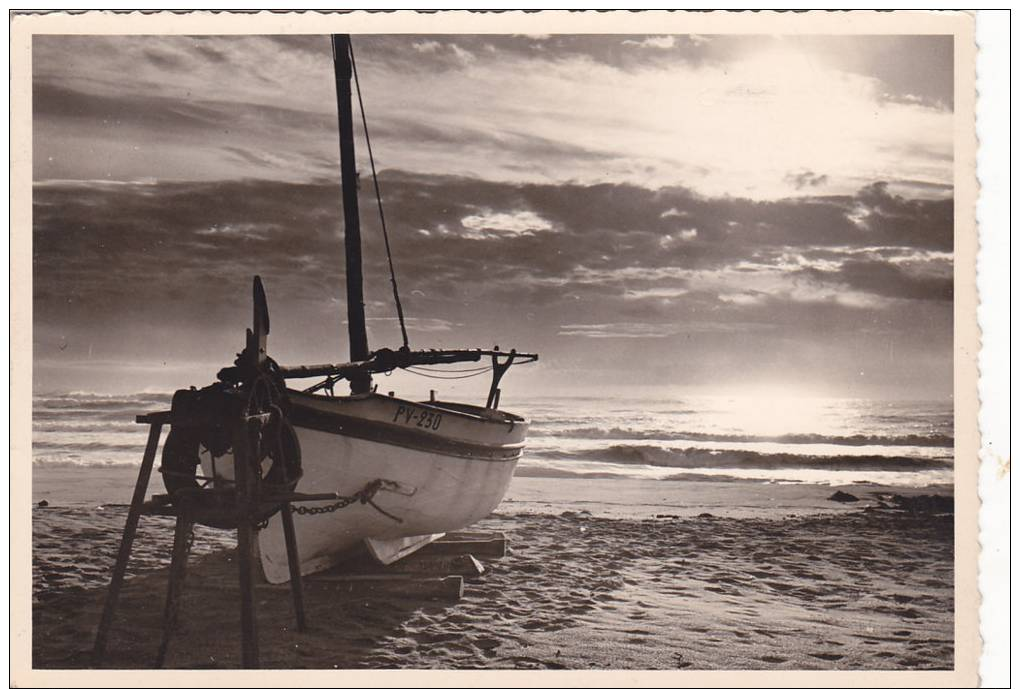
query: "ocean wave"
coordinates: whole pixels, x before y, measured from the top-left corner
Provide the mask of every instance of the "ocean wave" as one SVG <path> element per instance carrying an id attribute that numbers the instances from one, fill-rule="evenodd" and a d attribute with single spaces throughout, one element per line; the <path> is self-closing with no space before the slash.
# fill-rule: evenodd
<path id="1" fill-rule="evenodd" d="M 140 393 L 124 395 L 107 395 L 92 393 L 65 393 L 50 395 L 37 395 L 33 397 L 33 409 L 40 410 L 95 410 L 133 408 L 158 404 L 169 404 L 171 400 L 171 394 L 163 393 Z"/>
<path id="2" fill-rule="evenodd" d="M 557 437 L 573 439 L 666 440 L 688 440 L 694 442 L 729 442 L 795 444 L 823 444 L 853 446 L 869 446 L 954 447 L 954 440 L 952 436 L 938 433 L 926 434 L 882 435 L 863 434 L 847 435 L 831 435 L 811 433 L 789 434 L 775 436 L 653 430 L 638 430 L 623 428 L 580 427 L 563 429 L 539 427 L 531 429 L 531 435 L 538 437 Z"/>
<path id="3" fill-rule="evenodd" d="M 34 456 L 32 462 L 35 467 L 56 468 L 118 468 L 128 466 L 136 466 L 140 464 L 142 457 L 138 454 L 124 454 L 119 457 L 97 457 L 93 456 L 83 457 L 79 455 L 70 454 L 57 457 L 49 456 Z"/>
<path id="4" fill-rule="evenodd" d="M 924 469 L 944 469 L 952 467 L 952 462 L 940 458 L 867 455 L 844 455 L 826 456 L 783 453 L 763 453 L 747 450 L 710 450 L 694 448 L 669 448 L 647 445 L 614 445 L 605 448 L 570 451 L 549 451 L 541 453 L 544 458 L 567 461 L 571 460 L 617 464 L 678 468 L 753 468 L 769 469 L 800 468 L 835 470 L 876 471 L 912 471 Z"/>
<path id="5" fill-rule="evenodd" d="M 60 422 L 77 422 L 81 421 L 96 422 L 111 422 L 134 425 L 137 415 L 159 410 L 161 405 L 134 405 L 111 409 L 109 408 L 103 410 L 89 409 L 33 409 L 32 414 L 33 424 Z"/>
<path id="6" fill-rule="evenodd" d="M 33 440 L 32 446 L 34 452 L 41 451 L 86 452 L 115 451 L 119 452 L 134 451 L 140 453 L 145 444 L 143 437 L 140 441 L 123 443 L 98 441 L 76 442 Z"/>
<path id="7" fill-rule="evenodd" d="M 77 420 L 69 420 L 65 418 L 55 419 L 33 419 L 33 432 L 42 434 L 73 433 L 95 434 L 100 433 L 135 433 L 144 437 L 144 429 L 131 420 L 121 419 L 96 419 L 90 416 L 86 418 Z"/>
<path id="8" fill-rule="evenodd" d="M 521 464 L 516 468 L 514 476 L 518 478 L 559 478 L 582 479 L 607 479 L 620 478 L 620 474 L 616 472 L 574 471 L 567 469 L 545 466 L 530 466 L 525 464 Z"/>

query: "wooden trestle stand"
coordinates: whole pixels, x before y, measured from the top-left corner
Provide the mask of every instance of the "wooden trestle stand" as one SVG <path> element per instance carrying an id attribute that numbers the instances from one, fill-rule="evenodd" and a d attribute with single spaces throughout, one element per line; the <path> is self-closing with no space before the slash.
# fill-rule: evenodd
<path id="1" fill-rule="evenodd" d="M 265 420 L 262 415 L 246 417 L 236 426 L 233 435 L 235 477 L 232 488 L 198 488 L 177 491 L 172 502 L 164 495 L 149 501 L 145 499 L 163 426 L 170 424 L 171 412 L 158 412 L 136 417 L 136 422 L 151 427 L 93 648 L 92 661 L 94 667 L 102 666 L 117 603 L 127 568 L 140 517 L 144 515 L 171 516 L 176 517 L 162 635 L 155 666 L 162 668 L 177 620 L 194 524 L 213 511 L 221 521 L 224 511 L 222 504 L 212 505 L 209 498 L 223 498 L 225 490 L 234 494 L 233 527 L 237 529 L 238 573 L 241 603 L 242 668 L 259 668 L 259 649 L 254 601 L 255 529 L 253 518 L 258 508 L 265 509 L 268 498 L 280 505 L 291 577 L 291 590 L 298 631 L 305 631 L 305 620 L 301 571 L 290 501 L 313 498 L 292 492 L 274 496 L 260 496 L 258 481 L 248 460 L 252 443 L 252 435 Z"/>

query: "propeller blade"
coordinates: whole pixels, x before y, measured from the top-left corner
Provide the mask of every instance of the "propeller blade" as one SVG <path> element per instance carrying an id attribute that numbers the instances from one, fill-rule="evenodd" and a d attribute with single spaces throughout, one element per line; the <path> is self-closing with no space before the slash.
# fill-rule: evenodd
<path id="1" fill-rule="evenodd" d="M 253 282 L 253 310 L 252 345 L 250 353 L 252 363 L 257 367 L 262 365 L 265 361 L 267 356 L 267 338 L 270 328 L 269 314 L 265 291 L 260 276 L 255 276 Z"/>
<path id="2" fill-rule="evenodd" d="M 254 307 L 253 322 L 253 331 L 257 334 L 264 332 L 267 336 L 270 331 L 270 325 L 268 305 L 265 290 L 262 282 L 260 276 L 255 276 L 253 283 L 253 303 Z"/>

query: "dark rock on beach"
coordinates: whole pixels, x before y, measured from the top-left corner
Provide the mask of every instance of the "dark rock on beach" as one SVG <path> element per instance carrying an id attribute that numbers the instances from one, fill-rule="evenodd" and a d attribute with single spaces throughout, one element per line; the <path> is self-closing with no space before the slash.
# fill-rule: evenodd
<path id="1" fill-rule="evenodd" d="M 894 508 L 915 514 L 950 514 L 955 512 L 954 500 L 951 496 L 937 495 L 928 495 L 906 496 L 896 494 L 891 497 Z"/>
<path id="2" fill-rule="evenodd" d="M 828 500 L 842 503 L 847 503 L 858 502 L 860 499 L 853 495 L 842 491 L 837 491 L 828 498 Z"/>

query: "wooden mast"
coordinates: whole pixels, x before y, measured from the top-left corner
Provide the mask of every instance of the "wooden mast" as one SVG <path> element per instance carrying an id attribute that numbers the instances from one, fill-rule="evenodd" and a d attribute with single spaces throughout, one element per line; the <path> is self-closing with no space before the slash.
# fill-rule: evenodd
<path id="1" fill-rule="evenodd" d="M 353 128 L 353 113 L 351 105 L 351 88 L 352 66 L 350 47 L 350 36 L 346 34 L 333 34 L 332 39 L 339 124 L 340 164 L 344 223 L 344 235 L 346 262 L 346 282 L 350 360 L 354 362 L 367 360 L 370 355 L 368 346 L 364 306 L 362 260 Z M 350 380 L 352 394 L 368 393 L 371 388 L 371 375 L 365 372 Z"/>

